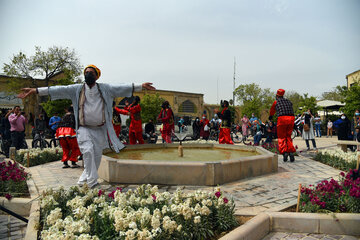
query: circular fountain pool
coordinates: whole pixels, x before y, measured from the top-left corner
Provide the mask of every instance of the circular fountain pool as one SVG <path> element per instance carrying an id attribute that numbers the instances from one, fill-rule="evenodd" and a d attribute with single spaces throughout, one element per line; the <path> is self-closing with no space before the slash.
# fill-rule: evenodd
<path id="1" fill-rule="evenodd" d="M 178 157 L 178 144 L 146 144 L 128 146 L 118 154 L 114 153 L 110 151 L 104 152 L 99 170 L 99 176 L 105 180 L 113 183 L 136 184 L 150 183 L 151 184 L 188 185 L 208 185 L 212 186 L 255 176 L 276 172 L 278 164 L 276 155 L 262 148 L 242 145 L 198 144 L 183 144 L 184 157 Z"/>

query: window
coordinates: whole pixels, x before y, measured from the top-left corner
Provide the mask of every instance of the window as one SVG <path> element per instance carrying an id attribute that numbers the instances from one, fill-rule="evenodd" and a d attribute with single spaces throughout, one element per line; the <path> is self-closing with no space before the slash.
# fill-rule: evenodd
<path id="1" fill-rule="evenodd" d="M 183 102 L 179 107 L 179 112 L 190 113 L 196 113 L 197 111 L 195 104 L 189 100 L 187 100 Z"/>

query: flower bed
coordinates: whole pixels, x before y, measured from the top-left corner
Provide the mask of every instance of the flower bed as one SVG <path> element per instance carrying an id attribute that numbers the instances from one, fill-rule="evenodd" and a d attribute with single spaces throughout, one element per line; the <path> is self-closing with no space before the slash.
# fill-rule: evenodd
<path id="1" fill-rule="evenodd" d="M 360 213 L 360 180 L 359 171 L 351 169 L 347 174 L 341 172 L 339 181 L 332 179 L 329 181 L 325 180 L 320 183 L 316 186 L 302 187 L 301 191 L 300 202 L 299 208 L 301 212 L 308 212 L 312 213 L 323 212 L 337 212 Z"/>
<path id="2" fill-rule="evenodd" d="M 345 171 L 356 168 L 356 164 L 358 156 L 360 152 L 345 152 L 339 149 L 324 149 L 320 151 L 317 154 L 314 159 L 325 164 L 338 169 Z"/>
<path id="3" fill-rule="evenodd" d="M 57 191 L 50 190 L 43 194 L 40 201 L 41 209 L 41 224 L 42 228 L 41 239 L 71 239 L 78 237 L 77 239 L 188 239 L 215 239 L 221 233 L 232 229 L 238 225 L 234 215 L 234 202 L 222 196 L 221 191 L 211 192 L 198 191 L 191 193 L 185 193 L 178 189 L 175 193 L 164 192 L 160 193 L 156 186 L 143 185 L 132 191 L 123 192 L 120 188 L 106 195 L 102 190 L 89 190 L 86 186 L 82 188 L 72 187 L 67 191 L 61 189 Z"/>
<path id="4" fill-rule="evenodd" d="M 0 165 L 0 174 L 1 178 L 0 185 L 0 196 L 3 196 L 9 200 L 13 197 L 28 195 L 28 190 L 26 181 L 29 177 L 28 173 L 26 173 L 23 167 L 20 167 L 18 163 L 9 161 L 7 162 L 1 162 Z"/>
<path id="5" fill-rule="evenodd" d="M 62 159 L 62 154 L 63 152 L 61 147 L 57 147 L 55 148 L 46 148 L 42 149 L 38 148 L 30 149 L 21 149 L 17 151 L 16 152 L 15 160 L 25 166 L 27 166 L 27 159 L 29 153 L 29 160 L 30 166 L 27 167 L 29 167 L 38 165 L 54 161 L 58 161 Z"/>

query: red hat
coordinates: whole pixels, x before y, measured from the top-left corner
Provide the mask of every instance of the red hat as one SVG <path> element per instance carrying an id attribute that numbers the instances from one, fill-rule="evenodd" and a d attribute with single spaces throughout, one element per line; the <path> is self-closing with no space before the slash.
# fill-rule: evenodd
<path id="1" fill-rule="evenodd" d="M 279 96 L 283 96 L 285 94 L 285 90 L 283 89 L 279 89 L 278 88 L 277 93 L 276 95 Z"/>

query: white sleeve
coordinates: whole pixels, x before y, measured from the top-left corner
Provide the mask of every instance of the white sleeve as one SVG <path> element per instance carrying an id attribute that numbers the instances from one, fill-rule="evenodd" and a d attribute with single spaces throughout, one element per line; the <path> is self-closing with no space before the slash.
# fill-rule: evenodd
<path id="1" fill-rule="evenodd" d="M 134 92 L 140 92 L 142 89 L 142 85 L 135 85 L 134 83 Z"/>
<path id="2" fill-rule="evenodd" d="M 39 87 L 41 88 L 37 88 L 38 94 L 40 96 L 44 96 L 49 94 L 48 88 L 49 89 L 48 87 Z"/>

